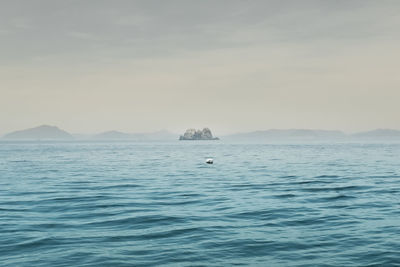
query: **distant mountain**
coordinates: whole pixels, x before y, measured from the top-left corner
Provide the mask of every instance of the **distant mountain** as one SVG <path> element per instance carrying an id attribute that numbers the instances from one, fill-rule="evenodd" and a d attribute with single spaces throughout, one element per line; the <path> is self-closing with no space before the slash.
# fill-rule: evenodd
<path id="1" fill-rule="evenodd" d="M 257 131 L 245 133 L 239 133 L 225 136 L 221 139 L 229 141 L 254 141 L 258 142 L 291 141 L 314 141 L 337 140 L 341 140 L 346 138 L 346 136 L 343 132 L 339 131 L 321 130 L 297 129 L 290 129 L 286 130 L 276 129 L 270 129 L 272 130 L 261 131 Z"/>
<path id="2" fill-rule="evenodd" d="M 177 135 L 169 132 L 165 130 L 161 130 L 163 131 L 159 131 L 151 133 L 125 133 L 117 131 L 109 131 L 98 134 L 93 136 L 93 139 L 102 140 L 125 140 L 146 141 L 150 141 L 175 140 L 177 139 Z"/>
<path id="3" fill-rule="evenodd" d="M 58 128 L 58 127 L 54 126 L 44 125 L 41 126 L 24 130 L 17 131 L 6 134 L 3 138 L 7 139 L 26 140 L 64 140 L 73 139 L 73 136 L 67 132 Z"/>
<path id="4" fill-rule="evenodd" d="M 377 129 L 371 131 L 361 132 L 351 135 L 352 139 L 372 140 L 400 140 L 400 132 L 399 130 L 387 129 Z"/>
<path id="5" fill-rule="evenodd" d="M 107 131 L 99 134 L 94 135 L 93 138 L 96 139 L 108 140 L 111 139 L 131 139 L 131 134 L 115 131 Z"/>

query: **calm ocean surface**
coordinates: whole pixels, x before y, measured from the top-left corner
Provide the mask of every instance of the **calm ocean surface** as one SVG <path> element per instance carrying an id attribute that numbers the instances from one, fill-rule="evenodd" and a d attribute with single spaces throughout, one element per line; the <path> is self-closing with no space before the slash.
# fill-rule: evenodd
<path id="1" fill-rule="evenodd" d="M 262 266 L 400 266 L 400 144 L 305 144 L 283 145 L 227 144 L 219 142 L 177 142 L 172 143 L 84 142 L 0 143 L 0 266 L 222 266 L 239 265 Z M 214 165 L 204 164 L 207 157 L 214 158 Z"/>

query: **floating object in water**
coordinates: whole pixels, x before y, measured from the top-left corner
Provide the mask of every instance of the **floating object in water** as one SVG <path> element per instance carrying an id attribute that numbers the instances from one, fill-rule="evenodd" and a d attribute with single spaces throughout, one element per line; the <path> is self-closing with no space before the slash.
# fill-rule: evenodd
<path id="1" fill-rule="evenodd" d="M 212 158 L 208 158 L 207 160 L 206 158 L 206 163 L 209 164 L 213 164 L 213 159 Z"/>

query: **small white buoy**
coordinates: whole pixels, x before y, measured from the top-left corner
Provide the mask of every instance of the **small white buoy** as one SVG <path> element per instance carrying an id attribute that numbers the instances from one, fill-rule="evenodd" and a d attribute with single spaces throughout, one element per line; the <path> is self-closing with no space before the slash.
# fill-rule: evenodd
<path id="1" fill-rule="evenodd" d="M 209 164 L 213 164 L 213 159 L 212 158 L 208 158 L 207 160 L 206 158 L 206 163 Z"/>

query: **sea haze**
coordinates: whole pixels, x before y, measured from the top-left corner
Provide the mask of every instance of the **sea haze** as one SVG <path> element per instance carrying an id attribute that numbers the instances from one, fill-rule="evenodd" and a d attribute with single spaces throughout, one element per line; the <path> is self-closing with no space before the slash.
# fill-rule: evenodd
<path id="1" fill-rule="evenodd" d="M 262 143 L 276 143 L 299 142 L 383 142 L 387 143 L 394 142 L 400 142 L 400 131 L 391 129 L 379 129 L 351 134 L 345 134 L 344 132 L 336 130 L 297 129 L 271 129 L 269 130 L 248 132 L 233 134 L 222 136 L 222 140 L 227 142 Z M 177 140 L 180 135 L 166 130 L 161 130 L 156 132 L 144 133 L 127 133 L 113 130 L 95 134 L 72 134 L 56 126 L 43 125 L 36 127 L 12 132 L 1 137 L 5 140 L 23 141 L 32 140 L 65 140 L 80 140 L 111 141 L 140 141 L 144 142 L 155 141 L 168 141 Z M 219 138 L 214 139 L 219 141 Z M 212 138 L 212 133 L 210 132 Z"/>
<path id="2" fill-rule="evenodd" d="M 400 264 L 400 222 L 399 218 L 400 170 L 400 144 L 307 144 L 287 145 L 233 144 L 211 141 L 142 143 L 128 142 L 12 142 L 1 141 L 0 146 L 0 261 L 2 266 L 161 266 L 228 266 L 232 265 L 273 266 L 392 266 Z M 205 164 L 205 158 L 214 158 L 214 165 Z"/>

